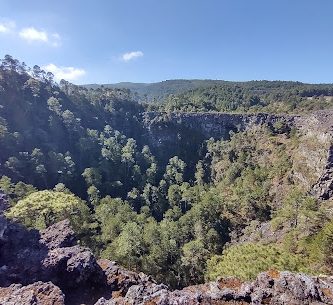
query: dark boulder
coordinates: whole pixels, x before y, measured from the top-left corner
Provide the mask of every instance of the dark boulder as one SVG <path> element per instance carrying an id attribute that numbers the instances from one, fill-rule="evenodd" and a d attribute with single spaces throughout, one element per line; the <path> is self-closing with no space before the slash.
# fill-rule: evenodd
<path id="1" fill-rule="evenodd" d="M 153 282 L 152 278 L 148 276 L 143 273 L 138 274 L 138 273 L 128 270 L 120 266 L 115 262 L 110 261 L 106 259 L 101 259 L 97 262 L 102 269 L 106 277 L 107 284 L 114 293 L 115 294 L 125 296 L 128 290 L 131 286 L 145 283 L 149 282 Z"/>
<path id="2" fill-rule="evenodd" d="M 45 245 L 47 248 L 51 250 L 56 248 L 71 247 L 75 245 L 76 245 L 76 241 L 75 234 L 73 230 L 70 225 L 70 220 L 66 219 L 55 224 L 40 232 L 41 237 L 40 242 L 40 243 Z"/>
<path id="3" fill-rule="evenodd" d="M 104 284 L 104 275 L 93 254 L 89 249 L 78 246 L 71 247 L 57 248 L 49 251 L 42 263 L 45 273 L 51 279 L 62 287 L 75 287 L 89 282 L 90 286 L 94 283 Z"/>
<path id="4" fill-rule="evenodd" d="M 56 284 L 62 289 L 71 288 L 84 285 L 92 285 L 97 282 L 102 286 L 105 281 L 105 277 L 93 254 L 89 249 L 76 245 L 75 235 L 70 226 L 69 221 L 65 220 L 53 225 L 46 229 L 39 232 L 36 230 L 29 230 L 22 226 L 7 220 L 7 227 L 4 236 L 5 242 L 0 249 L 0 286 L 7 286 L 13 283 L 19 283 L 25 285 L 38 281 L 51 281 Z"/>

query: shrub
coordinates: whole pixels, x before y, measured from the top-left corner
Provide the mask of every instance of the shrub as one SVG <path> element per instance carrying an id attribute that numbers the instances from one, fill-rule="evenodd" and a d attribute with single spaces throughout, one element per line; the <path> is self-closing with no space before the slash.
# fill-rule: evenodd
<path id="1" fill-rule="evenodd" d="M 50 225 L 67 218 L 70 220 L 73 227 L 78 232 L 82 231 L 83 226 L 89 222 L 90 214 L 89 208 L 86 206 L 85 202 L 72 194 L 70 194 L 54 191 L 45 190 L 32 193 L 20 201 L 7 212 L 6 216 L 17 220 L 29 228 L 43 229 Z"/>
<path id="2" fill-rule="evenodd" d="M 305 270 L 306 263 L 306 259 L 299 255 L 288 253 L 282 250 L 276 245 L 264 245 L 248 243 L 239 245 L 232 246 L 224 251 L 223 255 L 219 256 L 217 255 L 208 260 L 207 265 L 206 278 L 210 280 L 214 280 L 218 277 L 222 276 L 223 277 L 233 276 L 243 280 L 249 280 L 254 278 L 261 272 L 271 269 L 295 271 L 295 272 Z"/>

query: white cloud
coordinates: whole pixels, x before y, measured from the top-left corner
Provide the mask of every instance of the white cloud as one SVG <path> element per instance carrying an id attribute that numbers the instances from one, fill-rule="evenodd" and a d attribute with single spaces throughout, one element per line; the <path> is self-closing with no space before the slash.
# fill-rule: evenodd
<path id="1" fill-rule="evenodd" d="M 0 18 L 0 34 L 6 34 L 10 33 L 30 43 L 36 42 L 40 42 L 48 45 L 53 47 L 57 47 L 61 46 L 62 42 L 61 36 L 57 32 L 52 33 L 42 30 L 37 29 L 33 26 L 29 27 L 23 27 L 20 31 L 16 30 L 16 23 L 11 20 Z"/>
<path id="2" fill-rule="evenodd" d="M 48 42 L 48 36 L 47 32 L 43 31 L 39 31 L 33 27 L 28 27 L 30 28 L 23 28 L 19 33 L 20 37 L 28 41 L 28 42 L 37 41 Z"/>
<path id="3" fill-rule="evenodd" d="M 131 52 L 128 52 L 123 54 L 121 57 L 123 61 L 127 62 L 136 58 L 144 56 L 144 53 L 141 51 L 135 51 Z"/>
<path id="4" fill-rule="evenodd" d="M 15 22 L 11 21 L 8 21 L 4 22 L 0 22 L 0 33 L 8 33 L 12 31 L 15 27 Z"/>
<path id="5" fill-rule="evenodd" d="M 24 28 L 19 32 L 19 36 L 23 39 L 29 42 L 38 42 L 36 41 L 47 43 L 51 45 L 52 46 L 56 47 L 60 46 L 61 42 L 61 38 L 59 34 L 57 33 L 50 34 L 45 31 L 41 30 L 37 30 L 36 28 L 32 27 L 26 27 L 28 28 Z"/>
<path id="6" fill-rule="evenodd" d="M 56 80 L 60 81 L 58 80 L 64 79 L 69 81 L 73 81 L 76 80 L 87 73 L 84 69 L 82 69 L 71 67 L 59 67 L 54 64 L 51 63 L 41 68 L 48 72 L 52 72 L 54 75 Z"/>

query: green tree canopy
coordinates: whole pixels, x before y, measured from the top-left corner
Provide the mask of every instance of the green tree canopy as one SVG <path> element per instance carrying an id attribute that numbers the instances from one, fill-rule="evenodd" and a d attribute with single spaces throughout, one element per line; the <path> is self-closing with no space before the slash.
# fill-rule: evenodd
<path id="1" fill-rule="evenodd" d="M 57 222 L 68 218 L 75 229 L 79 232 L 82 230 L 83 226 L 89 222 L 90 214 L 89 209 L 85 203 L 85 202 L 72 194 L 54 191 L 45 190 L 32 193 L 25 198 L 21 200 L 7 212 L 7 216 L 10 218 L 16 219 L 25 225 L 30 228 L 43 229 Z"/>

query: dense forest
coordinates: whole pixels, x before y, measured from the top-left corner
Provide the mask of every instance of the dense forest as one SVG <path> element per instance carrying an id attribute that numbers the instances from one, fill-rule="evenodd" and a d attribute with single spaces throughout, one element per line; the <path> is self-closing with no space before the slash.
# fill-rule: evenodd
<path id="1" fill-rule="evenodd" d="M 220 80 L 199 80 L 195 79 L 193 80 L 168 80 L 160 82 L 154 83 L 135 83 L 125 82 L 113 84 L 105 84 L 101 85 L 93 84 L 84 85 L 85 88 L 91 89 L 105 88 L 118 89 L 131 90 L 135 95 L 135 100 L 143 102 L 160 102 L 171 94 L 175 95 L 199 88 L 211 87 L 215 85 L 223 84 L 228 82 Z"/>
<path id="2" fill-rule="evenodd" d="M 280 130 L 266 126 L 257 126 L 239 133 L 231 133 L 229 140 L 211 139 L 202 142 L 199 149 L 182 158 L 176 155 L 161 154 L 156 147 L 149 147 L 142 122 L 142 113 L 148 110 L 185 111 L 227 111 L 305 112 L 332 106 L 333 85 L 310 85 L 288 82 L 271 82 L 223 83 L 171 95 L 160 101 L 138 103 L 136 94 L 126 89 L 99 87 L 95 89 L 77 86 L 64 81 L 56 84 L 51 73 L 47 73 L 37 66 L 31 68 L 7 55 L 0 63 L 0 190 L 10 198 L 10 207 L 5 215 L 31 228 L 44 228 L 62 219 L 69 218 L 82 243 L 92 248 L 97 256 L 112 259 L 131 269 L 145 272 L 173 287 L 181 287 L 222 276 L 234 275 L 244 279 L 252 279 L 259 272 L 272 268 L 311 273 L 332 273 L 333 218 L 331 201 L 319 201 L 307 193 L 307 186 L 299 173 L 311 184 L 314 178 L 304 164 L 301 154 L 305 147 L 320 152 L 326 144 L 292 130 Z M 263 226 L 268 226 L 275 238 L 270 238 L 260 233 Z"/>
<path id="3" fill-rule="evenodd" d="M 124 83 L 99 85 L 86 85 L 85 88 L 108 88 L 130 90 L 133 94 L 133 99 L 145 103 L 149 104 L 148 109 L 154 110 L 191 112 L 206 111 L 241 112 L 299 113 L 322 109 L 329 107 L 333 105 L 333 84 L 307 84 L 299 82 L 285 81 L 260 81 L 236 82 L 217 80 L 169 80 L 162 82 L 149 84 L 143 83 Z"/>
<path id="4" fill-rule="evenodd" d="M 252 81 L 243 83 L 231 82 L 225 82 L 211 86 L 201 87 L 188 91 L 170 95 L 163 99 L 162 103 L 154 101 L 152 109 L 156 109 L 170 111 L 181 111 L 185 112 L 202 111 L 237 112 L 259 112 L 282 113 L 302 113 L 322 109 L 333 106 L 333 84 L 305 84 L 298 82 L 274 81 Z"/>

